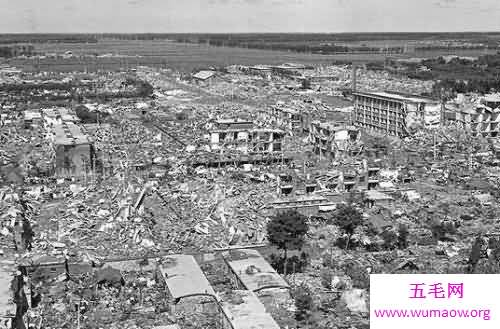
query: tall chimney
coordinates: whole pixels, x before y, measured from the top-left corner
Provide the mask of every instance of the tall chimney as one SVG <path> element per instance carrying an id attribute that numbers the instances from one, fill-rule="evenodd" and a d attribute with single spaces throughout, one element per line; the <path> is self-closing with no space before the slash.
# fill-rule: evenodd
<path id="1" fill-rule="evenodd" d="M 352 78 L 351 76 L 352 82 L 352 92 L 356 92 L 357 86 L 357 67 L 353 62 L 352 67 Z"/>

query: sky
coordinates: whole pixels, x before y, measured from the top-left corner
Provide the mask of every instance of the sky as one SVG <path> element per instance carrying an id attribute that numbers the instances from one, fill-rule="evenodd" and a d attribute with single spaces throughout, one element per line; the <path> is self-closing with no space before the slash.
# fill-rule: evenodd
<path id="1" fill-rule="evenodd" d="M 309 33 L 320 32 L 334 33 L 349 32 L 445 32 L 468 31 L 500 31 L 500 1 L 496 0 L 0 0 L 0 33 L 145 33 L 149 32 L 164 33 L 190 33 L 299 32 Z"/>

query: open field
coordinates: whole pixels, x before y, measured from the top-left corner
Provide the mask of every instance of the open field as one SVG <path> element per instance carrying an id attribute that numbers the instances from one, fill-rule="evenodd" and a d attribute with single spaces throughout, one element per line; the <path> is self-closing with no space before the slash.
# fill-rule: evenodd
<path id="1" fill-rule="evenodd" d="M 51 53 L 63 53 L 67 51 L 72 51 L 74 55 L 101 55 L 109 53 L 128 57 L 95 58 L 43 59 L 39 62 L 40 70 L 73 71 L 78 71 L 87 69 L 91 71 L 100 70 L 116 70 L 121 67 L 141 65 L 156 66 L 167 66 L 182 71 L 190 72 L 194 69 L 210 66 L 222 67 L 234 64 L 245 65 L 268 64 L 280 64 L 286 62 L 298 62 L 313 65 L 330 64 L 336 61 L 353 61 L 357 62 L 378 61 L 384 60 L 383 54 L 359 54 L 323 55 L 303 54 L 288 52 L 210 46 L 195 44 L 184 44 L 168 41 L 105 40 L 95 44 L 71 43 L 35 44 L 36 52 Z M 9 62 L 14 65 L 29 71 L 34 70 L 37 63 L 34 59 L 16 59 Z"/>
<path id="2" fill-rule="evenodd" d="M 341 61 L 362 63 L 382 61 L 386 59 L 384 53 L 372 53 L 324 55 L 278 51 L 211 46 L 196 44 L 186 44 L 169 41 L 131 40 L 101 40 L 97 43 L 51 43 L 35 44 L 35 51 L 45 53 L 63 53 L 71 50 L 76 57 L 65 59 L 11 59 L 9 63 L 27 71 L 59 71 L 63 72 L 78 71 L 113 71 L 139 65 L 162 67 L 169 67 L 181 71 L 188 72 L 210 66 L 220 67 L 234 64 L 245 65 L 268 64 L 279 64 L 287 62 L 297 62 L 310 65 L 326 65 Z M 424 51 L 421 56 L 428 57 L 458 53 L 454 51 Z M 462 50 L 459 55 L 471 56 L 484 54 L 484 51 L 474 50 Z M 102 55 L 105 54 L 112 54 L 124 57 L 94 57 L 80 58 L 80 56 L 91 55 Z M 411 57 L 407 55 L 390 56 L 392 58 Z"/>

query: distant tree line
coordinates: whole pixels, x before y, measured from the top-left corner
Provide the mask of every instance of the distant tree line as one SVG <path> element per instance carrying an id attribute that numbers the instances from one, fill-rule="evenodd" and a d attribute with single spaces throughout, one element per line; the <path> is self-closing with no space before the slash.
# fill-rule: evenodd
<path id="1" fill-rule="evenodd" d="M 146 81 L 138 79 L 134 77 L 127 77 L 126 82 L 125 80 L 125 85 L 132 85 L 136 87 L 137 93 L 140 97 L 148 97 L 152 95 L 154 89 L 152 85 Z"/>
<path id="2" fill-rule="evenodd" d="M 70 82 L 53 82 L 43 83 L 15 84 L 0 84 L 0 92 L 7 92 L 9 96 L 24 95 L 31 93 L 29 96 L 34 100 L 56 100 L 69 99 L 92 98 L 99 98 L 104 100 L 118 98 L 148 97 L 152 95 L 153 89 L 152 85 L 145 81 L 132 77 L 128 77 L 124 83 L 125 86 L 133 86 L 135 90 L 127 90 L 116 92 L 97 92 L 90 90 L 77 91 L 78 88 L 92 87 L 92 83 Z M 41 91 L 42 90 L 47 90 L 61 92 L 65 92 L 67 95 L 49 94 L 32 95 L 33 92 Z"/>
<path id="3" fill-rule="evenodd" d="M 95 35 L 91 34 L 4 34 L 0 36 L 0 44 L 32 43 L 97 43 L 97 39 Z"/>
<path id="4" fill-rule="evenodd" d="M 457 93 L 462 93 L 475 92 L 484 94 L 493 91 L 500 91 L 500 53 L 495 54 L 480 56 L 477 60 L 465 58 L 457 57 L 447 60 L 443 57 L 434 58 L 425 60 L 420 63 L 399 63 L 392 61 L 385 63 L 371 63 L 367 64 L 367 68 L 373 70 L 381 70 L 389 68 L 406 75 L 407 77 L 420 80 L 431 80 L 436 81 L 429 96 L 444 98 L 454 97 Z"/>
<path id="5" fill-rule="evenodd" d="M 68 91 L 72 90 L 75 86 L 70 83 L 64 83 L 50 82 L 50 83 L 16 84 L 0 84 L 0 91 L 13 92 L 21 92 L 41 90 L 42 89 L 47 90 L 51 90 Z"/>
<path id="6" fill-rule="evenodd" d="M 360 45 L 362 46 L 347 46 L 328 43 L 312 43 L 308 40 L 300 41 L 272 42 L 264 40 L 252 41 L 233 39 L 211 38 L 199 38 L 195 42 L 202 44 L 206 44 L 219 47 L 223 46 L 230 47 L 236 47 L 254 49 L 288 51 L 302 53 L 333 54 L 340 53 L 363 52 L 372 53 L 377 52 L 402 53 L 405 49 L 402 47 L 371 47 Z M 180 38 L 177 42 L 193 42 L 193 41 Z"/>
<path id="7" fill-rule="evenodd" d="M 10 58 L 23 55 L 28 56 L 34 55 L 34 46 L 30 45 L 13 45 L 9 46 L 0 46 L 0 57 L 6 58 Z"/>
<path id="8" fill-rule="evenodd" d="M 498 45 L 499 33 L 473 33 L 465 32 L 463 33 L 227 33 L 205 34 L 166 34 L 164 37 L 175 40 L 197 42 L 204 39 L 235 40 L 241 42 L 250 42 L 254 41 L 269 42 L 317 42 L 315 43 L 350 42 L 400 40 L 457 40 L 472 43 L 493 44 Z M 142 35 L 135 35 L 134 36 L 139 37 Z"/>

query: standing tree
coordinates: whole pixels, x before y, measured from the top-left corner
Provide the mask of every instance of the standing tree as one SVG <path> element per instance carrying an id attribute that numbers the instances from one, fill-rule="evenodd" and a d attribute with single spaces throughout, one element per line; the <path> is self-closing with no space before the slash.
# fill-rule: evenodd
<path id="1" fill-rule="evenodd" d="M 361 212 L 352 205 L 350 204 L 348 205 L 343 205 L 339 206 L 333 215 L 333 222 L 337 225 L 348 235 L 348 239 L 346 243 L 346 249 L 348 249 L 349 243 L 354 232 L 357 227 L 362 224 L 363 218 Z"/>
<path id="2" fill-rule="evenodd" d="M 311 290 L 305 285 L 303 284 L 297 287 L 293 293 L 296 309 L 295 317 L 297 321 L 305 321 L 309 320 L 313 312 L 314 303 Z"/>
<path id="3" fill-rule="evenodd" d="M 284 256 L 285 260 L 284 265 L 285 270 L 284 271 L 286 276 L 286 261 L 288 257 L 287 250 L 301 249 L 304 243 L 306 234 L 309 228 L 305 216 L 295 211 L 287 211 L 289 212 L 280 213 L 273 217 L 267 225 L 267 233 L 269 242 L 284 251 Z"/>
<path id="4" fill-rule="evenodd" d="M 408 246 L 408 239 L 409 233 L 407 225 L 401 224 L 398 229 L 398 245 L 399 249 L 406 249 Z"/>
<path id="5" fill-rule="evenodd" d="M 469 273 L 474 273 L 476 269 L 477 264 L 478 264 L 481 257 L 482 237 L 481 235 L 477 236 L 472 246 L 468 261 L 469 267 Z"/>
<path id="6" fill-rule="evenodd" d="M 381 236 L 384 242 L 383 247 L 388 250 L 392 250 L 396 248 L 398 244 L 398 236 L 396 232 L 392 229 L 386 229 L 388 230 L 384 230 L 381 234 Z"/>

